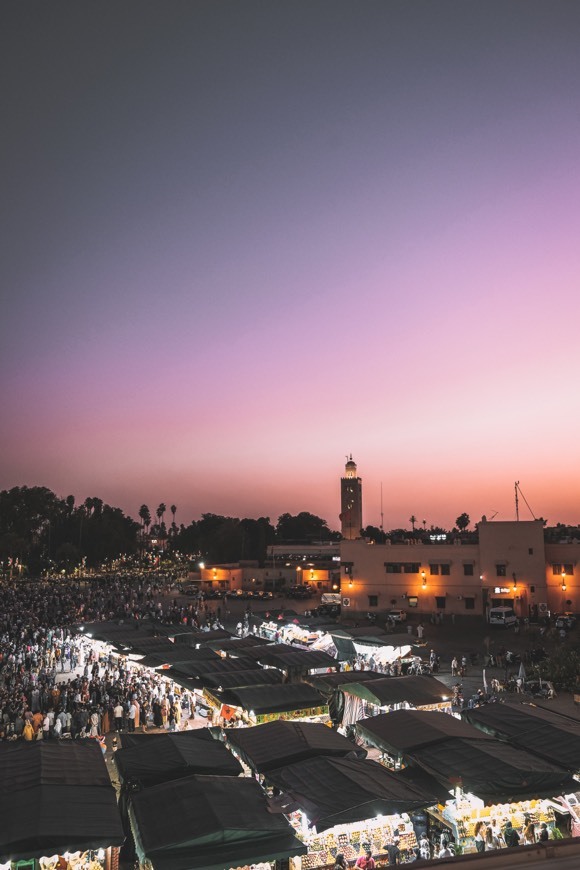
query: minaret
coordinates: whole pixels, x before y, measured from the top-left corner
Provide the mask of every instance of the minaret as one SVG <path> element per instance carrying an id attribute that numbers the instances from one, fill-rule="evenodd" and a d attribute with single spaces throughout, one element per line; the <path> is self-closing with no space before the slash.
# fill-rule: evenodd
<path id="1" fill-rule="evenodd" d="M 360 538 L 362 526 L 362 483 L 361 478 L 357 477 L 357 467 L 351 456 L 347 458 L 344 477 L 341 478 L 341 511 L 340 515 L 341 525 L 341 532 L 344 539 L 351 540 Z"/>

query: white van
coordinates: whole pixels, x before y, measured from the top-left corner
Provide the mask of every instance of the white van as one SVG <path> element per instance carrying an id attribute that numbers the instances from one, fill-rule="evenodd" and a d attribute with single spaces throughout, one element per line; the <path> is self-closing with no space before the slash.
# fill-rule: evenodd
<path id="1" fill-rule="evenodd" d="M 491 626 L 506 627 L 513 627 L 517 622 L 517 618 L 512 607 L 494 607 L 489 609 L 489 622 Z"/>

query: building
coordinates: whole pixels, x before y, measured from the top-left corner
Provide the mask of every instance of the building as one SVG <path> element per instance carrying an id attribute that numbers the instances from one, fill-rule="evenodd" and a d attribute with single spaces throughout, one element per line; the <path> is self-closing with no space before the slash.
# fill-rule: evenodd
<path id="1" fill-rule="evenodd" d="M 378 544 L 361 539 L 347 539 L 341 542 L 341 587 L 345 612 L 403 610 L 424 615 L 435 613 L 486 615 L 490 606 L 512 606 L 518 616 L 535 618 L 548 612 L 580 611 L 580 567 L 580 539 L 568 539 L 554 543 L 545 541 L 543 520 L 505 522 L 487 521 L 484 517 L 478 526 L 478 535 L 454 536 L 433 535 L 430 539 L 409 538 L 405 542 Z"/>
<path id="2" fill-rule="evenodd" d="M 357 467 L 351 455 L 345 466 L 345 473 L 341 480 L 341 511 L 340 515 L 342 536 L 346 540 L 354 540 L 360 538 L 363 526 L 362 517 L 362 481 L 357 475 Z"/>

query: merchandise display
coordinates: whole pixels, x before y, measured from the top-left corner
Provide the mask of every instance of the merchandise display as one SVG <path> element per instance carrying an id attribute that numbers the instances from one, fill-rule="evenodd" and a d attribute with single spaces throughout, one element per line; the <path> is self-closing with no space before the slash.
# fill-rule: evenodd
<path id="1" fill-rule="evenodd" d="M 333 864 L 337 854 L 342 853 L 348 862 L 354 862 L 368 850 L 372 851 L 378 866 L 383 866 L 382 856 L 386 867 L 385 844 L 391 842 L 396 834 L 399 838 L 399 847 L 401 851 L 401 862 L 415 859 L 418 844 L 415 832 L 408 817 L 399 815 L 375 818 L 367 821 L 335 826 L 329 830 L 318 833 L 313 830 L 304 829 L 304 820 L 301 812 L 297 811 L 290 816 L 290 821 L 296 831 L 296 835 L 308 845 L 308 854 L 299 858 L 302 870 L 317 870 Z"/>
<path id="2" fill-rule="evenodd" d="M 442 814 L 444 818 L 452 824 L 457 841 L 461 844 L 466 852 L 475 851 L 475 847 L 473 839 L 475 832 L 475 826 L 478 821 L 482 821 L 487 825 L 492 825 L 502 830 L 509 819 L 515 829 L 522 829 L 529 821 L 538 827 L 543 821 L 550 827 L 554 825 L 555 819 L 554 810 L 550 801 L 535 799 L 509 804 L 497 804 L 490 806 L 485 806 L 481 800 L 474 798 L 447 802 Z"/>

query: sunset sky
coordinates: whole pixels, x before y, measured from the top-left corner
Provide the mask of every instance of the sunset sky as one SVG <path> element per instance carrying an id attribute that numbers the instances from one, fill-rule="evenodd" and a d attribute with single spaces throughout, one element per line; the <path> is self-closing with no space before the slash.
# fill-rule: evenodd
<path id="1" fill-rule="evenodd" d="M 277 518 L 281 512 L 312 511 L 338 528 L 340 474 L 351 451 L 363 481 L 364 522 L 379 525 L 382 482 L 385 528 L 408 526 L 409 516 L 449 528 L 460 512 L 514 519 L 513 484 L 517 479 L 533 511 L 551 522 L 580 523 L 580 3 L 569 0 L 399 0 L 293 0 L 48 2 L 16 2 L 2 4 L 2 233 L 0 488 L 43 484 L 61 495 L 98 496 L 136 516 L 140 504 L 176 503 L 178 523 L 188 523 L 204 512 Z"/>

